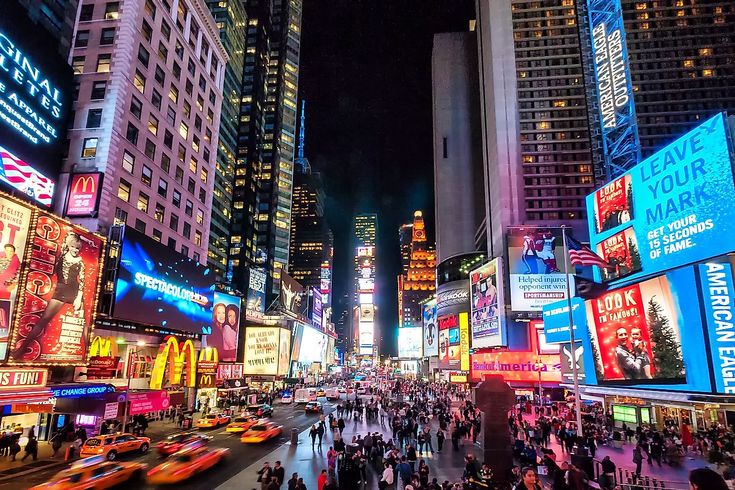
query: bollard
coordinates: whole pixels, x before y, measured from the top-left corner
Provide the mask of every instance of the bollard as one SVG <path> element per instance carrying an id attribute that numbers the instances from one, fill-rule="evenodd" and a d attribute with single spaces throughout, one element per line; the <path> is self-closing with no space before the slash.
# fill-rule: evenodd
<path id="1" fill-rule="evenodd" d="M 299 439 L 298 440 L 299 433 L 297 428 L 292 428 L 291 433 L 291 445 L 298 445 Z"/>
<path id="2" fill-rule="evenodd" d="M 72 459 L 73 455 L 73 446 L 69 445 L 71 446 L 68 446 L 65 452 L 65 455 L 64 459 L 65 461 L 69 461 Z"/>

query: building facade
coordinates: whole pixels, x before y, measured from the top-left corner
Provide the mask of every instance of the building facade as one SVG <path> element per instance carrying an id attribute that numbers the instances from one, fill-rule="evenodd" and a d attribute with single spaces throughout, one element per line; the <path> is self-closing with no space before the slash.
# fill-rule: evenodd
<path id="1" fill-rule="evenodd" d="M 247 268 L 252 265 L 265 268 L 268 274 L 267 288 L 269 299 L 279 290 L 280 272 L 288 266 L 289 245 L 291 225 L 294 166 L 296 150 L 297 108 L 301 19 L 301 1 L 259 0 L 247 0 L 245 4 L 248 18 L 246 34 L 244 72 L 240 103 L 240 119 L 233 199 L 233 211 L 227 276 L 237 289 L 243 290 L 247 280 Z"/>
<path id="2" fill-rule="evenodd" d="M 411 228 L 412 232 L 410 247 L 410 257 L 408 269 L 405 273 L 399 276 L 398 281 L 399 328 L 406 327 L 420 327 L 422 323 L 422 310 L 421 303 L 435 295 L 436 285 L 436 251 L 427 241 L 425 226 L 422 211 L 415 211 Z"/>
<path id="3" fill-rule="evenodd" d="M 65 58 L 69 56 L 74 29 L 80 0 L 18 0 L 21 6 L 26 9 L 31 20 L 49 32 L 58 41 L 57 50 L 60 55 Z M 15 8 L 15 0 L 4 0 L 4 7 Z"/>
<path id="4" fill-rule="evenodd" d="M 399 243 L 401 258 L 401 265 L 403 274 L 407 273 L 409 268 L 411 253 L 411 246 L 413 231 L 413 223 L 405 223 L 400 226 L 399 231 Z"/>
<path id="5" fill-rule="evenodd" d="M 376 321 L 377 311 L 375 296 L 375 288 L 377 249 L 377 237 L 378 227 L 377 214 L 368 213 L 355 215 L 353 226 L 354 262 L 353 290 L 352 329 L 352 337 L 355 341 L 356 347 L 355 353 L 362 356 L 377 357 L 379 335 Z"/>

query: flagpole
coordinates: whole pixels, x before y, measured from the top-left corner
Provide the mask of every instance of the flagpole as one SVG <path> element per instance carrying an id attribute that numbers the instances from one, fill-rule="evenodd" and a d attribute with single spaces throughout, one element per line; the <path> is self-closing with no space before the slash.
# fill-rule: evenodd
<path id="1" fill-rule="evenodd" d="M 581 405 L 578 375 L 577 360 L 575 354 L 575 339 L 573 317 L 569 275 L 568 250 L 566 232 L 566 225 L 561 225 L 562 231 L 566 281 L 566 291 L 571 349 L 572 370 L 574 385 L 575 406 L 577 427 L 577 435 L 579 439 L 583 436 L 582 428 Z"/>

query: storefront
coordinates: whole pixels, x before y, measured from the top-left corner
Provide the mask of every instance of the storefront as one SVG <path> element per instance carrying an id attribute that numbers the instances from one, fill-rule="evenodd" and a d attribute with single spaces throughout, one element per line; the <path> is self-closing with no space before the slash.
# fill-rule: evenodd
<path id="1" fill-rule="evenodd" d="M 0 427 L 6 429 L 27 434 L 30 427 L 35 426 L 37 437 L 42 440 L 47 439 L 48 435 L 47 427 L 53 407 L 53 394 L 47 386 L 48 370 L 43 368 L 28 368 L 2 367 L 0 371 Z"/>

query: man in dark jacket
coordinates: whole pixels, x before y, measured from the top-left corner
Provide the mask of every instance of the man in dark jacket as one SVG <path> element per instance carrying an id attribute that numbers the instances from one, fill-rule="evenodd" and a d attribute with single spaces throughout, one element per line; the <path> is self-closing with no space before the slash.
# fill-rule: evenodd
<path id="1" fill-rule="evenodd" d="M 285 469 L 281 466 L 281 462 L 280 461 L 276 461 L 273 469 L 272 476 L 276 477 L 278 485 L 279 489 L 283 483 L 285 479 Z"/>

